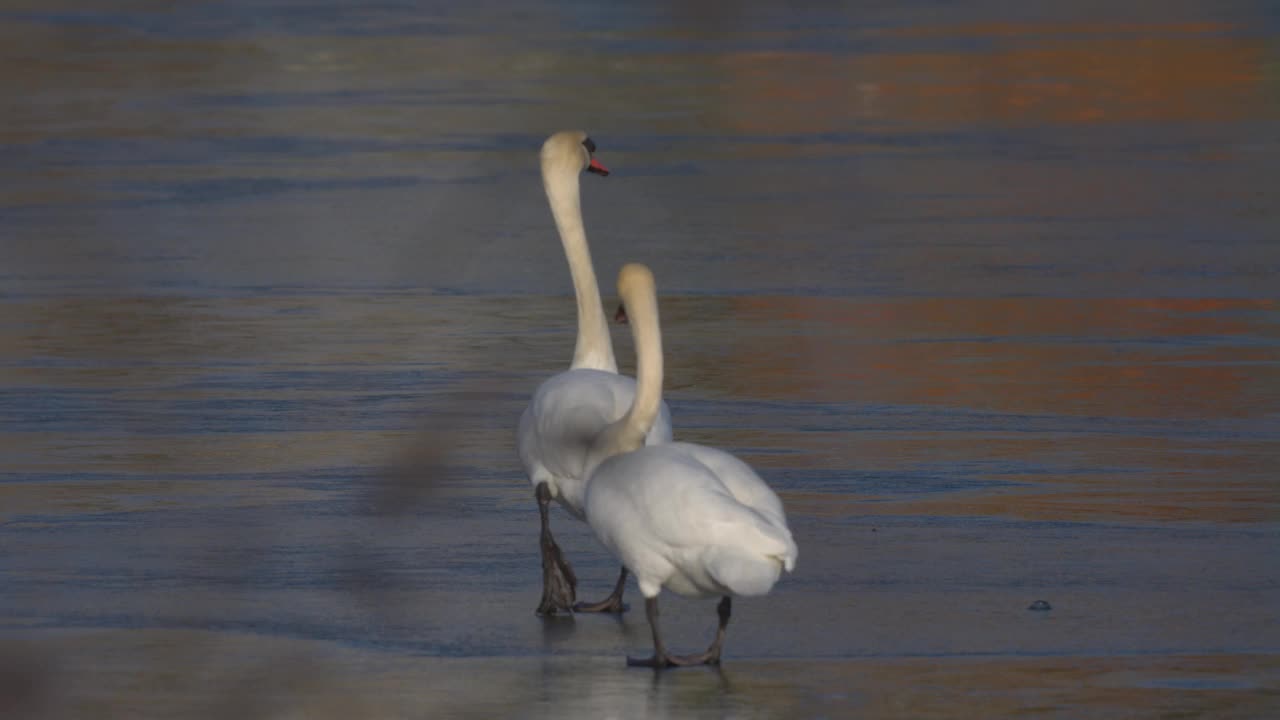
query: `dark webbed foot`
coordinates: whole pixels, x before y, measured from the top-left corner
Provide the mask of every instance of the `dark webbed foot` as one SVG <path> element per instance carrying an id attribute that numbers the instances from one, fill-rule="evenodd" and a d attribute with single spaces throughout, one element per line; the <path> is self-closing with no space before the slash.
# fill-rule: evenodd
<path id="1" fill-rule="evenodd" d="M 656 669 L 663 669 L 671 666 L 666 656 L 659 657 L 655 655 L 648 658 L 635 658 L 628 655 L 626 659 L 628 667 L 648 667 Z"/>
<path id="2" fill-rule="evenodd" d="M 567 613 L 574 609 L 576 594 L 576 580 L 571 567 L 555 543 L 543 546 L 543 594 L 536 613 L 540 615 L 549 615 L 562 612 Z"/>
<path id="3" fill-rule="evenodd" d="M 600 602 L 594 603 L 579 602 L 573 606 L 574 612 L 585 613 L 621 613 L 628 610 L 629 606 L 622 602 L 622 596 L 625 588 L 628 571 L 623 567 L 613 590 L 610 595 Z"/>
<path id="4" fill-rule="evenodd" d="M 535 490 L 541 518 L 541 531 L 540 546 L 543 575 L 543 594 L 536 613 L 544 616 L 573 610 L 576 598 L 576 578 L 571 566 L 554 540 L 549 527 L 548 509 L 551 498 L 550 490 L 546 483 L 540 483 Z"/>
<path id="5" fill-rule="evenodd" d="M 719 665 L 720 660 L 718 651 L 714 655 L 709 651 L 700 654 L 685 656 L 665 654 L 661 656 L 656 655 L 648 658 L 639 658 L 627 657 L 627 665 L 633 667 L 649 667 L 657 669 L 662 669 L 670 667 L 683 667 L 701 665 Z"/>
<path id="6" fill-rule="evenodd" d="M 707 650 L 697 655 L 672 655 L 666 652 L 657 624 L 658 610 L 656 598 L 646 598 L 646 613 L 652 630 L 654 645 L 654 655 L 649 658 L 637 658 L 627 657 L 627 666 L 648 667 L 658 669 L 699 665 L 719 665 L 724 637 L 731 613 L 731 600 L 729 596 L 724 596 L 717 607 L 719 622 L 716 638 Z"/>

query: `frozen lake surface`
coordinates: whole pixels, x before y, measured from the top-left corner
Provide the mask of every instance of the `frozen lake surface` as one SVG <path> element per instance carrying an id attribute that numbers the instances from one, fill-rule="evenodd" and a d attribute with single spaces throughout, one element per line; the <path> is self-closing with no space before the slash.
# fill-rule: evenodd
<path id="1" fill-rule="evenodd" d="M 185 3 L 16 0 L 0 11 L 0 69 L 11 99 L 0 111 L 0 705 L 4 717 L 385 717 L 656 718 L 1267 717 L 1280 711 L 1280 16 L 1266 2 L 1093 3 L 1040 11 L 1005 2 L 871 4 L 669 3 L 634 9 L 574 4 L 277 1 Z M 586 128 L 613 176 L 582 180 L 587 228 L 609 308 L 618 266 L 640 260 L 657 274 L 675 435 L 738 452 L 780 492 L 801 550 L 798 566 L 768 597 L 735 602 L 723 666 L 656 673 L 624 667 L 623 655 L 648 653 L 649 633 L 634 584 L 626 616 L 538 619 L 537 511 L 514 451 L 514 424 L 531 390 L 572 356 L 574 308 L 567 270 L 538 180 L 536 149 L 551 130 Z M 552 521 L 588 599 L 606 594 L 617 568 L 584 527 L 557 509 Z M 664 634 L 677 650 L 701 649 L 715 628 L 714 602 L 664 598 Z M 630 334 L 614 328 L 620 363 L 633 367 Z"/>

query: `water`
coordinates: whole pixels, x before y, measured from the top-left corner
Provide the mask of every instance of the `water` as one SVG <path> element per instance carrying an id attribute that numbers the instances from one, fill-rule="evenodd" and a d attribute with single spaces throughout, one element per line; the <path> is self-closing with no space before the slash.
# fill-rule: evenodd
<path id="1" fill-rule="evenodd" d="M 1280 123 L 1280 18 L 1268 3 L 1150 2 L 1037 9 L 997 2 L 860 5 L 675 3 L 641 7 L 276 0 L 214 4 L 18 2 L 0 9 L 0 67 L 12 101 L 0 109 L 0 707 L 7 716 L 304 717 L 1001 717 L 1267 716 L 1280 709 L 1280 442 Z M 584 178 L 584 211 L 607 304 L 621 263 L 646 261 L 658 277 L 668 365 L 666 386 L 679 437 L 730 449 L 756 465 L 784 498 L 801 551 L 799 566 L 769 597 L 737 602 L 723 669 L 654 673 L 624 668 L 621 656 L 649 650 L 644 614 L 539 621 L 535 506 L 513 452 L 514 423 L 531 389 L 571 355 L 573 306 L 568 275 L 537 179 L 536 148 L 551 130 L 587 128 L 614 175 Z M 606 593 L 616 568 L 583 527 L 558 511 L 553 520 L 589 599 Z M 700 648 L 714 628 L 714 604 L 664 597 L 664 629 L 677 651 Z M 632 366 L 630 336 L 614 329 L 622 365 Z"/>

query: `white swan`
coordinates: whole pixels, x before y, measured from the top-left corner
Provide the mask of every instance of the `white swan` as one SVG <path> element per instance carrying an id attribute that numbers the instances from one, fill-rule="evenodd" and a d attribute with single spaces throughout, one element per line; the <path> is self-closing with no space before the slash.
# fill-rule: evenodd
<path id="1" fill-rule="evenodd" d="M 619 375 L 586 237 L 580 208 L 579 177 L 583 170 L 603 175 L 609 172 L 594 157 L 595 143 L 582 131 L 563 131 L 550 136 L 543 144 L 540 157 L 543 182 L 572 276 L 577 304 L 578 332 L 571 368 L 548 379 L 539 386 L 519 421 L 517 448 L 539 504 L 541 524 L 541 548 L 544 588 L 537 614 L 551 614 L 559 611 L 600 612 L 621 612 L 627 571 L 623 566 L 612 594 L 597 604 L 576 603 L 576 577 L 551 534 L 548 515 L 550 500 L 555 499 L 575 517 L 582 520 L 586 456 L 595 437 L 608 425 L 623 415 L 635 395 L 635 380 Z M 649 443 L 671 442 L 670 414 L 664 405 L 646 438 Z"/>
<path id="2" fill-rule="evenodd" d="M 630 264 L 621 270 L 617 284 L 632 326 L 637 352 L 637 390 L 630 410 L 598 436 L 588 459 L 585 507 L 588 522 L 599 539 L 635 575 L 644 598 L 654 644 L 654 657 L 639 660 L 628 658 L 628 664 L 658 667 L 695 664 L 718 664 L 731 606 L 730 596 L 767 594 L 784 570 L 792 571 L 798 554 L 779 498 L 747 464 L 724 451 L 685 442 L 643 447 L 645 435 L 659 413 L 663 375 L 661 339 L 653 275 L 644 265 Z M 690 657 L 667 654 L 659 632 L 657 596 L 663 587 L 685 596 L 723 595 L 718 607 L 719 627 L 714 643 L 704 652 Z"/>

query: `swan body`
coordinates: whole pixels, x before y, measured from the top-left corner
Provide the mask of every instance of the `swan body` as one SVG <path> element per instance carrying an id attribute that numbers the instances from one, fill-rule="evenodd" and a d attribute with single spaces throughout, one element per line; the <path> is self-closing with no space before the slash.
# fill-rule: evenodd
<path id="1" fill-rule="evenodd" d="M 768 593 L 784 569 L 793 570 L 798 551 L 788 529 L 780 500 L 750 467 L 729 453 L 710 447 L 686 443 L 675 443 L 658 447 L 646 447 L 605 460 L 594 473 L 588 491 L 588 519 L 596 535 L 636 577 L 643 596 L 655 597 L 663 587 L 686 597 L 717 595 L 759 596 Z"/>
<path id="2" fill-rule="evenodd" d="M 554 499 L 575 518 L 584 520 L 585 468 L 591 444 L 605 427 L 622 416 L 633 402 L 636 384 L 632 378 L 593 368 L 574 368 L 555 375 L 541 384 L 521 417 L 517 437 L 519 454 L 533 485 L 547 483 Z M 658 420 L 646 435 L 646 444 L 669 443 L 672 438 L 669 410 L 663 405 Z"/>
<path id="3" fill-rule="evenodd" d="M 598 604 L 576 604 L 576 578 L 550 532 L 548 505 L 552 499 L 581 521 L 584 517 L 585 460 L 595 438 L 607 425 L 621 417 L 632 403 L 636 389 L 635 380 L 619 375 L 581 215 L 579 178 L 583 171 L 604 175 L 609 173 L 594 157 L 595 143 L 582 131 L 567 131 L 554 134 L 544 142 L 540 155 L 543 184 L 569 267 L 575 291 L 578 327 L 573 359 L 568 369 L 546 380 L 538 387 L 520 419 L 517 431 L 517 449 L 538 501 L 542 526 L 541 547 L 544 581 L 543 596 L 537 610 L 540 615 L 564 611 L 622 611 L 621 595 L 625 584 L 625 567 L 610 597 Z M 663 405 L 645 441 L 657 443 L 671 441 L 669 410 Z"/>
<path id="4" fill-rule="evenodd" d="M 655 656 L 629 663 L 659 667 L 717 662 L 730 614 L 731 596 L 754 596 L 769 593 L 783 571 L 793 571 L 798 553 L 780 499 L 746 463 L 724 451 L 687 442 L 645 446 L 645 434 L 660 414 L 663 375 L 660 332 L 653 279 L 647 268 L 635 264 L 623 267 L 618 288 L 632 326 L 637 352 L 637 392 L 628 411 L 598 435 L 588 456 L 585 502 L 586 518 L 597 538 L 636 576 L 653 633 Z M 714 644 L 700 655 L 684 657 L 666 653 L 657 625 L 657 596 L 664 587 L 685 596 L 721 595 L 719 629 Z"/>

